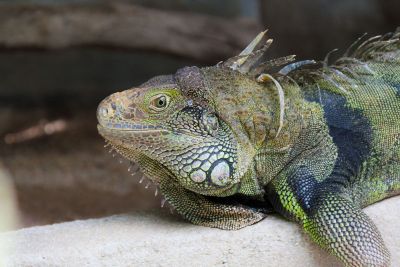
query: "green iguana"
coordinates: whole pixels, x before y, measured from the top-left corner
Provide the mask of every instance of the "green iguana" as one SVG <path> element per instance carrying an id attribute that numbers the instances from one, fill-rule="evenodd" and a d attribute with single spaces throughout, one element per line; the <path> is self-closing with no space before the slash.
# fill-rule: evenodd
<path id="1" fill-rule="evenodd" d="M 266 61 L 264 54 L 272 42 L 264 32 L 260 33 L 241 54 L 211 67 L 187 67 L 180 69 L 173 75 L 158 76 L 138 87 L 113 94 L 101 102 L 97 112 L 99 132 L 116 151 L 129 160 L 137 163 L 143 172 L 156 183 L 167 200 L 183 217 L 195 224 L 232 230 L 251 225 L 265 218 L 271 208 L 288 219 L 298 222 L 316 243 L 337 257 L 347 266 L 390 266 L 390 256 L 377 228 L 361 209 L 365 206 L 400 193 L 400 27 L 396 32 L 368 39 L 360 38 L 335 63 L 329 64 L 329 55 L 321 62 L 309 60 L 294 62 L 294 55 Z"/>

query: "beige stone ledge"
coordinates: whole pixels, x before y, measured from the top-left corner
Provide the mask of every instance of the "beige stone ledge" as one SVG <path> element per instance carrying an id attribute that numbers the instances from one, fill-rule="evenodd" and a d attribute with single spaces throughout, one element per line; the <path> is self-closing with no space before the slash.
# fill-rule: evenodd
<path id="1" fill-rule="evenodd" d="M 304 235 L 296 224 L 284 220 L 277 216 L 270 216 L 263 221 L 253 226 L 237 231 L 226 231 L 192 225 L 175 216 L 158 211 L 153 212 L 126 214 L 97 219 L 91 219 L 23 229 L 14 232 L 10 232 L 0 235 L 0 239 L 14 241 L 14 251 L 5 258 L 6 266 L 147 266 L 340 266 L 337 261 L 318 248 Z M 395 197 L 366 208 L 366 212 L 377 224 L 392 255 L 392 266 L 400 266 L 400 197 Z"/>

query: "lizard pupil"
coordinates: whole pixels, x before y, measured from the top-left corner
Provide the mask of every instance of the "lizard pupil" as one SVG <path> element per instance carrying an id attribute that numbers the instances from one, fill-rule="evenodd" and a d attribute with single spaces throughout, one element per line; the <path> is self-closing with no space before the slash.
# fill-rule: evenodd
<path id="1" fill-rule="evenodd" d="M 162 97 L 159 97 L 156 103 L 156 104 L 158 108 L 162 108 L 166 106 L 166 97 L 164 96 L 160 96 Z"/>

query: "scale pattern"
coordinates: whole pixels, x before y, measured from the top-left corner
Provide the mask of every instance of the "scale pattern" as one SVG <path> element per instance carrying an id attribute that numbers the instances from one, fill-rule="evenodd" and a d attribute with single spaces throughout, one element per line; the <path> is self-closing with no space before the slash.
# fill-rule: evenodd
<path id="1" fill-rule="evenodd" d="M 185 218 L 195 224 L 232 230 L 253 224 L 265 218 L 271 210 L 300 224 L 317 244 L 338 258 L 346 266 L 390 266 L 390 256 L 377 228 L 361 208 L 388 197 L 400 194 L 400 29 L 393 33 L 355 42 L 339 59 L 330 64 L 328 55 L 322 63 L 310 60 L 296 62 L 293 55 L 263 62 L 264 55 L 273 40 L 266 39 L 266 32 L 260 33 L 239 55 L 217 65 L 203 68 L 189 67 L 178 70 L 176 74 L 156 77 L 140 86 L 111 95 L 100 103 L 97 114 L 99 132 L 114 149 L 128 159 L 138 164 L 145 175 L 158 186 L 168 202 Z"/>

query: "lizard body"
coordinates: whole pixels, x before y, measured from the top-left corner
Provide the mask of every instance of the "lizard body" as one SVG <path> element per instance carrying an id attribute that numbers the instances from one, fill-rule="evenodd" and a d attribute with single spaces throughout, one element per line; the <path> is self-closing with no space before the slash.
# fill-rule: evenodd
<path id="1" fill-rule="evenodd" d="M 400 193 L 400 31 L 392 34 L 368 39 L 360 44 L 355 43 L 335 64 L 328 64 L 329 56 L 321 64 L 311 61 L 293 62 L 293 56 L 267 61 L 261 59 L 272 40 L 264 42 L 265 32 L 258 35 L 241 54 L 215 66 L 202 68 L 188 67 L 178 70 L 176 74 L 156 77 L 138 87 L 113 94 L 101 102 L 98 109 L 99 132 L 121 155 L 139 164 L 144 173 L 156 183 L 170 204 L 184 217 L 195 224 L 226 229 L 238 229 L 265 219 L 269 207 L 291 220 L 298 222 L 315 242 L 341 260 L 345 266 L 389 266 L 390 256 L 377 228 L 361 209 L 370 204 Z"/>

